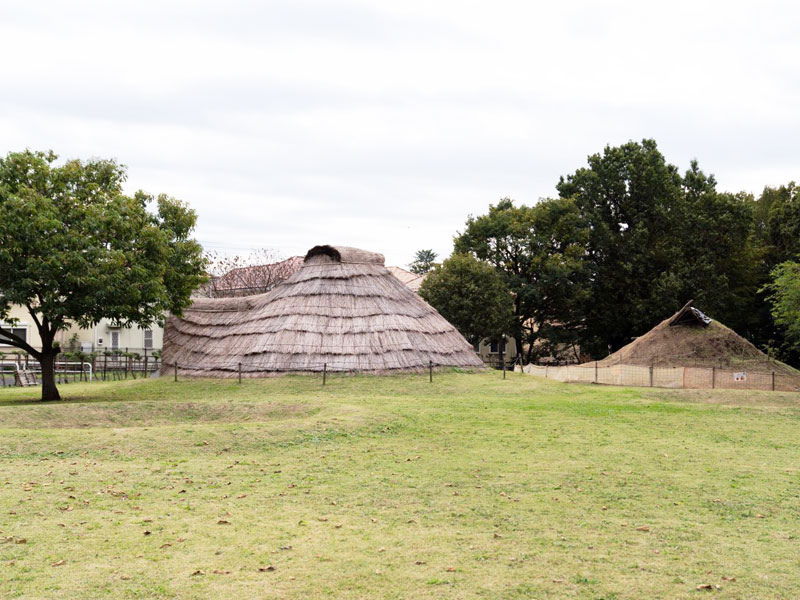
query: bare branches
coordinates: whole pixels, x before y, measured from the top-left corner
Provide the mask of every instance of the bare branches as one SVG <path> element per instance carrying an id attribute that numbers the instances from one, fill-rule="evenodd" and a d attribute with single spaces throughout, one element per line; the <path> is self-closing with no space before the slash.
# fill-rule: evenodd
<path id="1" fill-rule="evenodd" d="M 277 252 L 270 249 L 260 249 L 246 256 L 232 256 L 215 253 L 207 254 L 210 278 L 208 282 L 200 292 L 201 296 L 212 298 L 245 296 L 267 292 L 296 272 L 302 264 L 302 259 L 298 257 L 280 260 Z"/>

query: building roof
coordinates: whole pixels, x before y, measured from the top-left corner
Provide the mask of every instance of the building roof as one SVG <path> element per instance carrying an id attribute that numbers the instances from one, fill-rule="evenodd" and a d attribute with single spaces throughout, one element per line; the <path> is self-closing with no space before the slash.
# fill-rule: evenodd
<path id="1" fill-rule="evenodd" d="M 413 291 L 417 293 L 422 283 L 428 274 L 417 274 L 397 266 L 389 266 L 387 268 L 391 274 L 397 278 Z"/>
<path id="2" fill-rule="evenodd" d="M 190 375 L 236 377 L 240 362 L 244 376 L 260 376 L 279 372 L 350 371 L 390 372 L 425 369 L 431 361 L 435 366 L 481 367 L 482 363 L 464 337 L 433 308 L 386 269 L 382 255 L 353 248 L 325 245 L 312 248 L 296 273 L 265 294 L 234 298 L 198 298 L 180 318 L 172 316 L 167 320 L 164 338 L 163 364 L 168 371 L 177 361 L 180 372 Z"/>

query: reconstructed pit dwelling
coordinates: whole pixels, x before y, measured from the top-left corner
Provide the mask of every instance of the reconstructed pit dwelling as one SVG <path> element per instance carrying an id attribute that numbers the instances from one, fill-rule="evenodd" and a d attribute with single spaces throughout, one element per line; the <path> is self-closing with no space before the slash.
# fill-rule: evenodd
<path id="1" fill-rule="evenodd" d="M 211 377 L 236 377 L 240 370 L 245 377 L 260 377 L 289 372 L 316 372 L 323 371 L 387 373 L 427 369 L 428 365 L 479 368 L 484 365 L 465 338 L 432 307 L 385 269 L 383 255 L 349 247 L 322 245 L 308 251 L 301 269 L 267 293 L 237 298 L 196 299 L 181 317 L 170 316 L 165 325 L 162 372 L 172 373 L 177 363 L 180 375 Z"/>

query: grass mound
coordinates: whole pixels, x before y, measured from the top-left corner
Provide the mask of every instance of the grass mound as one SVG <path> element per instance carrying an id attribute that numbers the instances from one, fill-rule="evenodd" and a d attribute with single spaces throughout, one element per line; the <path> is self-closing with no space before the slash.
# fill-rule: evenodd
<path id="1" fill-rule="evenodd" d="M 705 327 L 688 325 L 669 326 L 671 316 L 645 334 L 599 362 L 599 366 L 611 366 L 619 364 L 670 367 L 692 366 L 725 368 L 767 372 L 774 371 L 779 374 L 797 376 L 800 383 L 800 372 L 780 362 L 771 359 L 752 344 L 732 330 L 715 320 Z"/>

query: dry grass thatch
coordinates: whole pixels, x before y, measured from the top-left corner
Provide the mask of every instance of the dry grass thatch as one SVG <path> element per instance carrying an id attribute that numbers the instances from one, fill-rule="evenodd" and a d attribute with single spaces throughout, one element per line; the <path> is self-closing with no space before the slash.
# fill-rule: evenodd
<path id="1" fill-rule="evenodd" d="M 382 255 L 348 247 L 316 246 L 309 251 L 300 270 L 268 293 L 238 298 L 198 299 L 179 318 L 172 316 L 167 320 L 164 336 L 163 362 L 166 373 L 177 363 L 183 375 L 235 377 L 241 362 L 243 376 L 263 376 L 271 373 L 290 372 L 347 371 L 386 372 L 425 369 L 431 361 L 435 366 L 481 367 L 482 363 L 470 345 L 452 325 L 386 269 Z"/>
<path id="2" fill-rule="evenodd" d="M 748 341 L 717 321 L 709 319 L 707 324 L 700 317 L 684 319 L 685 315 L 694 315 L 695 309 L 687 305 L 675 314 L 629 344 L 599 362 L 600 367 L 619 365 L 640 365 L 662 367 L 715 367 L 779 373 L 800 378 L 800 372 L 778 361 L 774 361 Z"/>

